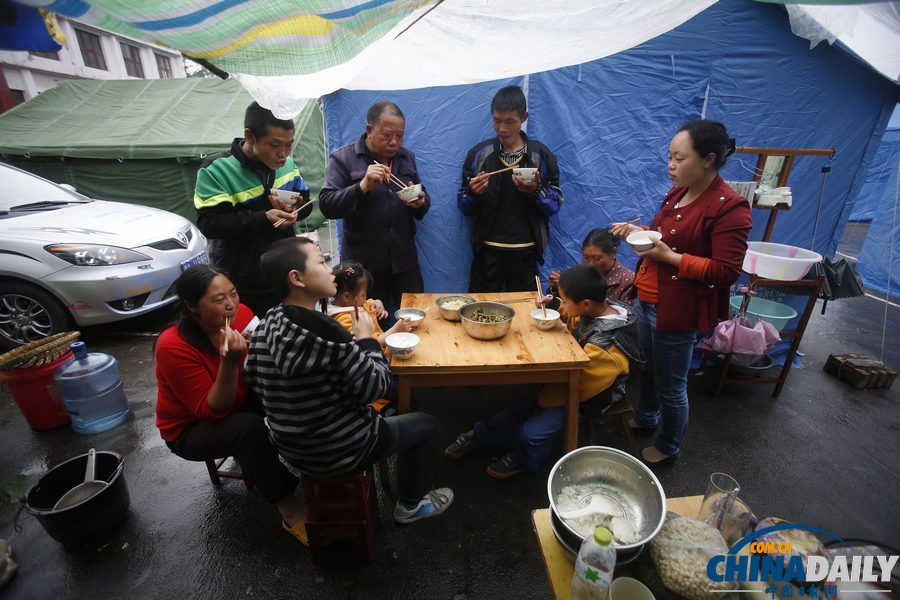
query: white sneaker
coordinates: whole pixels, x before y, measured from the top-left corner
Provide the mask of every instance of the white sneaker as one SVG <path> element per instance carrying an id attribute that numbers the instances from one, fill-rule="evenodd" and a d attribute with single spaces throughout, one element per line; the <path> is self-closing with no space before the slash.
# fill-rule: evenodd
<path id="1" fill-rule="evenodd" d="M 451 488 L 438 488 L 433 490 L 423 497 L 414 508 L 408 509 L 403 506 L 400 500 L 397 502 L 394 513 L 394 520 L 398 523 L 408 524 L 422 519 L 438 515 L 445 511 L 453 501 L 454 496 Z"/>

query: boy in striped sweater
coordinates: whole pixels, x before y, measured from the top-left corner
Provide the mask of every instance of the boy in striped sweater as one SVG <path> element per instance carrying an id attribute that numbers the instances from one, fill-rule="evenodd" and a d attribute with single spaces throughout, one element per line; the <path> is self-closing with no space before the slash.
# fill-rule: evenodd
<path id="1" fill-rule="evenodd" d="M 275 242 L 261 257 L 261 269 L 284 302 L 268 311 L 252 337 L 246 367 L 246 381 L 260 397 L 267 416 L 272 443 L 284 459 L 302 473 L 320 476 L 349 474 L 360 471 L 390 455 L 406 450 L 407 458 L 393 519 L 399 523 L 408 523 L 442 513 L 453 501 L 453 492 L 448 488 L 433 489 L 431 480 L 439 439 L 438 420 L 426 413 L 412 413 L 384 418 L 366 404 L 384 396 L 389 384 L 390 367 L 374 335 L 372 319 L 352 317 L 353 334 L 316 309 L 318 301 L 336 294 L 335 278 L 318 247 L 306 238 L 291 238 Z"/>

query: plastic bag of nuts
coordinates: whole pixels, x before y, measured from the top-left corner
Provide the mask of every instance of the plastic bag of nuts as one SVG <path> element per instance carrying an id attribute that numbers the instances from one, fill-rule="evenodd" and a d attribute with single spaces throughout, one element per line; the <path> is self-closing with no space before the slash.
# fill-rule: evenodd
<path id="1" fill-rule="evenodd" d="M 651 543 L 651 557 L 663 583 L 667 589 L 690 600 L 723 600 L 723 592 L 737 589 L 737 582 L 713 582 L 707 575 L 707 563 L 713 555 L 727 554 L 728 548 L 720 532 L 712 526 L 698 520 L 676 515 L 670 512 L 661 530 Z"/>

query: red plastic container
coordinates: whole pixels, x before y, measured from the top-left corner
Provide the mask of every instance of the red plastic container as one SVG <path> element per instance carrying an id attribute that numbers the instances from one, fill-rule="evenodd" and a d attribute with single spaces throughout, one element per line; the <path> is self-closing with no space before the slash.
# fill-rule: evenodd
<path id="1" fill-rule="evenodd" d="M 70 417 L 59 395 L 52 375 L 60 365 L 74 357 L 71 351 L 54 361 L 44 366 L 16 370 L 0 371 L 0 382 L 5 383 L 30 427 L 37 431 L 53 429 L 69 424 Z"/>

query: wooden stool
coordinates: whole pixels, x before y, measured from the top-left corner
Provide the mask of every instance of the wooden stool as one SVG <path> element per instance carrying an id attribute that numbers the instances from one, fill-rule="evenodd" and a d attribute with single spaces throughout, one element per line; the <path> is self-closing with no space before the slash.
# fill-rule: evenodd
<path id="1" fill-rule="evenodd" d="M 353 475 L 329 477 L 319 477 L 303 475 L 301 479 L 307 503 L 308 511 L 306 526 L 313 561 L 317 564 L 322 564 L 323 550 L 330 542 L 340 539 L 356 540 L 360 548 L 364 549 L 364 556 L 370 563 L 374 555 L 374 534 L 377 517 L 376 498 L 373 472 L 371 468 Z"/>
<path id="2" fill-rule="evenodd" d="M 213 484 L 218 485 L 221 483 L 220 478 L 239 479 L 243 481 L 248 490 L 253 485 L 245 478 L 241 472 L 224 470 L 221 469 L 222 465 L 227 461 L 229 457 L 224 457 L 217 459 L 212 459 L 205 461 L 206 466 L 208 470 L 210 478 Z"/>
<path id="3" fill-rule="evenodd" d="M 639 451 L 637 445 L 633 432 L 628 425 L 628 420 L 634 415 L 633 410 L 627 398 L 623 397 L 622 399 L 613 403 L 602 415 L 598 415 L 594 418 L 598 420 L 617 419 L 627 439 L 628 444 L 632 454 L 638 456 Z"/>

